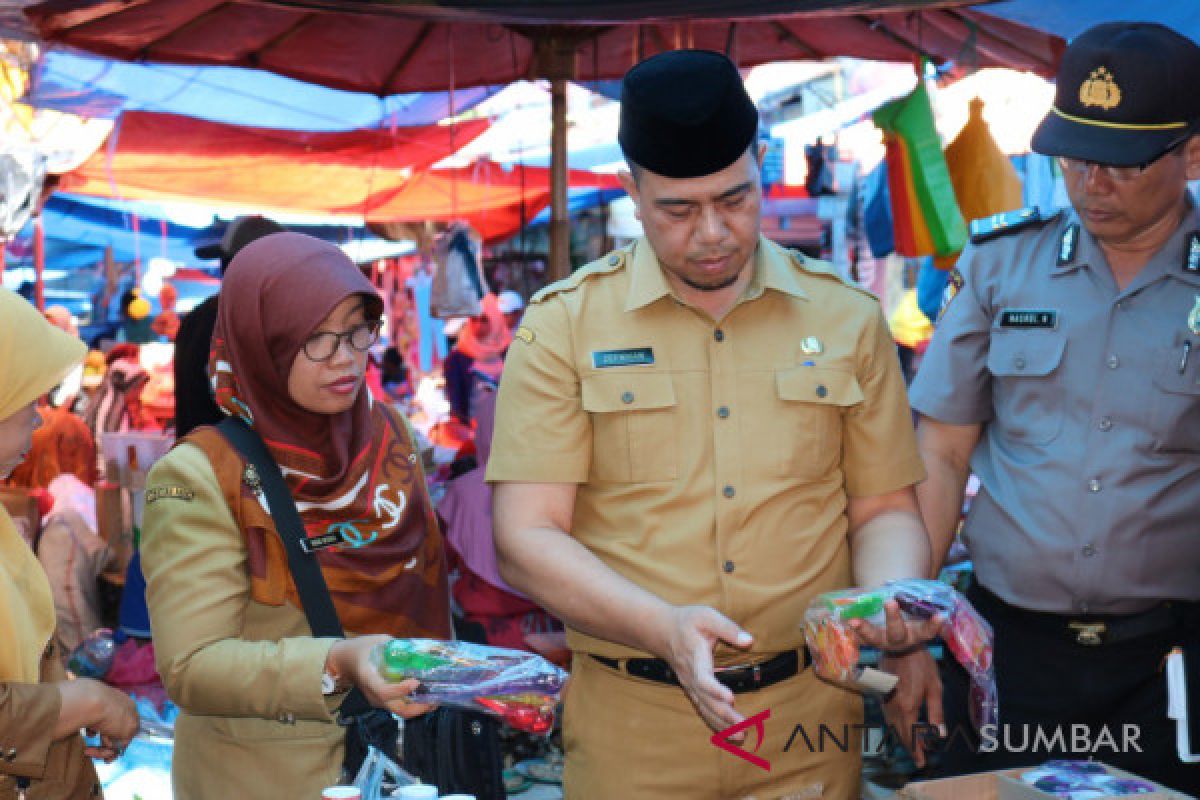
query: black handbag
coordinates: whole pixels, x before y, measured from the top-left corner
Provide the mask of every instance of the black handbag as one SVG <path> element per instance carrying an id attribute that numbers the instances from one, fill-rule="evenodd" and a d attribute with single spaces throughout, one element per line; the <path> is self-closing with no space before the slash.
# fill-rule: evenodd
<path id="1" fill-rule="evenodd" d="M 425 783 L 436 785 L 440 794 L 470 794 L 478 800 L 504 800 L 506 794 L 503 785 L 501 752 L 498 721 L 486 714 L 456 708 L 442 707 L 428 714 L 405 722 L 403 740 L 404 768 Z"/>
<path id="2" fill-rule="evenodd" d="M 441 708 L 404 723 L 404 760 L 398 754 L 399 725 L 390 711 L 372 707 L 359 689 L 351 689 L 338 712 L 339 723 L 346 728 L 342 781 L 353 782 L 372 746 L 424 782 L 437 785 L 440 793 L 468 793 L 480 800 L 505 800 L 498 724 L 495 719 L 484 714 L 455 708 Z M 278 533 L 283 541 L 302 606 L 314 636 L 343 638 L 344 633 L 317 560 L 303 547 L 307 537 L 293 499 L 278 466 L 257 433 L 234 417 L 224 420 L 216 427 L 257 471 Z"/>
<path id="3" fill-rule="evenodd" d="M 289 566 L 307 619 L 314 636 L 343 638 L 344 633 L 322 573 L 314 556 L 303 545 L 307 538 L 302 521 L 276 461 L 270 454 L 259 435 L 238 418 L 228 417 L 217 428 L 257 472 L 275 524 L 288 556 Z M 342 781 L 354 781 L 372 745 L 395 762 L 399 763 L 398 751 L 399 725 L 389 710 L 372 707 L 358 687 L 347 694 L 338 712 L 339 723 L 346 728 L 345 753 L 342 768 Z"/>

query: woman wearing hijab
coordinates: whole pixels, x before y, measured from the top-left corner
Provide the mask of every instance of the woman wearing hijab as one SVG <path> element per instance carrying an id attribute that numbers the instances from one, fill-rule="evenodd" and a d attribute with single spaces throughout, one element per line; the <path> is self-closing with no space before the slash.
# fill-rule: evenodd
<path id="1" fill-rule="evenodd" d="M 176 800 L 203 798 L 311 798 L 339 779 L 346 730 L 337 724 L 335 714 L 349 688 L 356 685 L 373 705 L 409 717 L 429 710 L 405 700 L 417 683 L 385 684 L 369 661 L 370 650 L 390 637 L 450 638 L 445 552 L 406 422 L 388 407 L 373 403 L 363 385 L 368 349 L 377 337 L 382 301 L 354 264 L 336 246 L 296 233 L 277 233 L 252 242 L 235 257 L 225 277 L 209 361 L 219 407 L 254 427 L 281 468 L 309 537 L 337 534 L 341 543 L 315 553 L 342 625 L 351 639 L 314 638 L 308 626 L 281 541 L 256 481 L 246 481 L 246 463 L 217 428 L 195 429 L 150 471 L 141 550 L 159 674 L 182 712 L 176 724 L 173 781 Z"/>
<path id="2" fill-rule="evenodd" d="M 511 335 L 495 294 L 488 293 L 481 301 L 482 311 L 480 316 L 469 319 L 463 327 L 455 346 L 447 358 L 443 367 L 447 398 L 454 416 L 464 423 L 469 422 L 472 397 L 478 381 L 487 381 L 494 387 L 498 384 L 503 367 L 504 356 L 511 342 Z"/>
<path id="3" fill-rule="evenodd" d="M 0 505 L 0 800 L 98 797 L 101 791 L 89 757 L 115 758 L 138 729 L 136 706 L 128 696 L 90 679 L 68 680 L 51 639 L 55 628 L 54 606 L 49 584 L 37 560 Z M 40 424 L 36 401 L 82 359 L 86 351 L 82 342 L 51 326 L 28 302 L 11 292 L 0 288 L 0 479 L 6 478 L 30 449 L 33 431 Z M 88 748 L 78 731 L 85 727 L 101 735 L 101 748 Z"/>

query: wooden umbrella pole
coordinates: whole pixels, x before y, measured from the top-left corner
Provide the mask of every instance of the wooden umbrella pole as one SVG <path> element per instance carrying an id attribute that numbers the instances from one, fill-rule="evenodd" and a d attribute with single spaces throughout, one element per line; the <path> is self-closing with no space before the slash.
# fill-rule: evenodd
<path id="1" fill-rule="evenodd" d="M 566 93 L 566 80 L 560 78 L 552 80 L 551 192 L 552 211 L 550 235 L 550 277 L 552 281 L 567 277 L 570 273 L 570 241 L 568 195 L 567 100 Z"/>

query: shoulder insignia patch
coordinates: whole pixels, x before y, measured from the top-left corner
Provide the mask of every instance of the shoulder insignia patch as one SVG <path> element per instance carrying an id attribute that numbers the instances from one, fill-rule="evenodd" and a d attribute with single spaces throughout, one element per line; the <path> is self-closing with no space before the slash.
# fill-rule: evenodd
<path id="1" fill-rule="evenodd" d="M 969 228 L 971 242 L 977 244 L 994 238 L 1012 233 L 1034 225 L 1045 224 L 1057 216 L 1059 212 L 1044 216 L 1037 207 L 1029 207 L 1023 209 L 995 214 L 971 221 Z"/>
<path id="2" fill-rule="evenodd" d="M 555 282 L 541 289 L 531 297 L 530 304 L 539 303 L 559 293 L 576 289 L 586 280 L 595 276 L 614 272 L 624 267 L 630 255 L 629 250 L 619 250 L 611 253 L 603 258 L 583 266 L 566 278 Z"/>
<path id="3" fill-rule="evenodd" d="M 145 505 L 151 505 L 163 499 L 177 499 L 186 502 L 193 502 L 195 495 L 195 491 L 181 486 L 162 486 L 158 487 L 152 487 L 145 490 Z"/>
<path id="4" fill-rule="evenodd" d="M 954 266 L 950 271 L 948 276 L 947 283 L 943 292 L 942 302 L 937 315 L 937 322 L 940 322 L 952 300 L 957 296 L 964 284 L 964 280 L 960 271 Z"/>
<path id="5" fill-rule="evenodd" d="M 522 325 L 517 328 L 513 335 L 515 339 L 517 339 L 527 344 L 532 344 L 535 340 L 535 335 L 533 331 L 527 327 Z"/>

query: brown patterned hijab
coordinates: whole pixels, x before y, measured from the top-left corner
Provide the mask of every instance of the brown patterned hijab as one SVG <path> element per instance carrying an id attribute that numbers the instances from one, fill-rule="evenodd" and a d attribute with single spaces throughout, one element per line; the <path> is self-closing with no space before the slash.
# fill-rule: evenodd
<path id="1" fill-rule="evenodd" d="M 379 317 L 383 304 L 371 284 L 337 246 L 299 233 L 277 233 L 256 240 L 238 253 L 224 276 L 209 366 L 219 408 L 248 422 L 262 437 L 284 474 L 309 537 L 338 534 L 341 545 L 320 551 L 318 558 L 344 628 L 357 633 L 387 632 L 400 636 L 448 636 L 448 598 L 443 547 L 420 467 L 406 425 L 396 412 L 375 403 L 364 386 L 349 411 L 334 415 L 310 412 L 291 400 L 287 386 L 292 365 L 308 337 L 341 302 L 353 295 L 364 296 L 367 319 Z M 271 525 L 244 526 L 254 598 L 261 602 L 299 604 L 285 554 Z M 241 494 L 263 503 L 247 486 Z"/>

